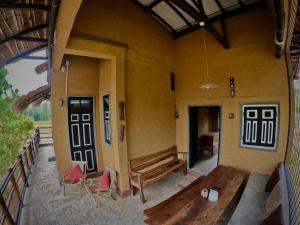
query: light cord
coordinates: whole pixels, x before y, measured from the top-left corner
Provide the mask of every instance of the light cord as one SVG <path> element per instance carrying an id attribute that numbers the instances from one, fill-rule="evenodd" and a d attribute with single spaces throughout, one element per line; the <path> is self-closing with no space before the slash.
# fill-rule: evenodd
<path id="1" fill-rule="evenodd" d="M 204 30 L 204 26 L 202 26 L 201 30 L 202 28 L 202 30 L 203 41 L 204 47 L 205 65 L 206 63 L 206 72 L 207 80 L 209 80 L 209 71 L 208 66 L 207 51 L 206 42 Z"/>

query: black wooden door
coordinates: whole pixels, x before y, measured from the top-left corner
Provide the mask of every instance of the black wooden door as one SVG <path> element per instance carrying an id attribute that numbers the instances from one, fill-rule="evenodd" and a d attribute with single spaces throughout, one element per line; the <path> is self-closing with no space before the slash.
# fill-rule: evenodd
<path id="1" fill-rule="evenodd" d="M 189 110 L 189 168 L 193 168 L 194 167 L 194 163 L 197 159 L 197 154 L 198 136 L 198 108 L 196 107 L 190 107 Z"/>
<path id="2" fill-rule="evenodd" d="M 69 135 L 71 150 L 71 154 L 72 160 L 81 161 L 87 161 L 87 172 L 89 173 L 97 171 L 97 162 L 95 148 L 94 132 L 93 109 L 93 97 L 69 97 L 68 102 L 68 109 L 69 131 Z"/>

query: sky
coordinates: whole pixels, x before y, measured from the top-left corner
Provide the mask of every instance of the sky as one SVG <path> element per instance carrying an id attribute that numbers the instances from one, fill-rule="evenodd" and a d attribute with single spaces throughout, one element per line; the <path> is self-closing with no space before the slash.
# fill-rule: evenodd
<path id="1" fill-rule="evenodd" d="M 20 96 L 28 93 L 29 91 L 34 90 L 39 87 L 47 84 L 47 72 L 38 75 L 35 71 L 35 67 L 45 61 L 40 60 L 31 60 L 26 59 L 18 61 L 16 63 L 10 64 L 5 67 L 9 72 L 8 76 L 7 77 L 8 82 L 12 85 L 14 89 L 19 89 Z"/>

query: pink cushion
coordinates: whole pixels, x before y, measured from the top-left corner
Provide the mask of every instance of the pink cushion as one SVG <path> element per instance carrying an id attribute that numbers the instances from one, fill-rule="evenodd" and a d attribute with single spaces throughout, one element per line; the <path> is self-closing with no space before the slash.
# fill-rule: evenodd
<path id="1" fill-rule="evenodd" d="M 83 174 L 79 165 L 77 165 L 72 167 L 66 171 L 66 174 L 70 180 L 70 181 L 72 184 L 76 183 L 80 181 L 80 179 L 84 177 L 84 174 Z"/>
<path id="2" fill-rule="evenodd" d="M 109 189 L 110 185 L 110 174 L 107 170 L 102 176 L 100 180 L 100 189 Z"/>

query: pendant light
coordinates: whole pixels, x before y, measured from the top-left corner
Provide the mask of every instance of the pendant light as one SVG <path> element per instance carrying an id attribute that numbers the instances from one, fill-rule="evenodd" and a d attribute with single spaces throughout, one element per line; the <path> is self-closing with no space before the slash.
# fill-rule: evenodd
<path id="1" fill-rule="evenodd" d="M 208 66 L 207 51 L 205 35 L 204 31 L 204 27 L 205 23 L 204 22 L 200 22 L 199 24 L 201 27 L 203 39 L 204 53 L 205 58 L 206 72 L 206 81 L 205 81 L 201 84 L 200 88 L 205 90 L 209 90 L 213 88 L 217 88 L 219 86 L 213 82 L 209 80 L 209 73 Z"/>

